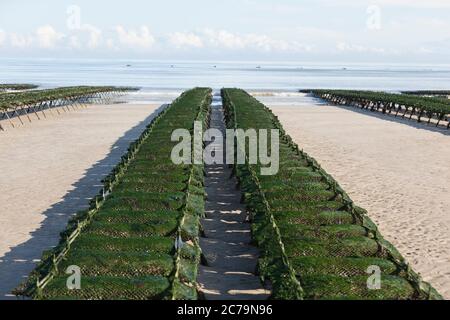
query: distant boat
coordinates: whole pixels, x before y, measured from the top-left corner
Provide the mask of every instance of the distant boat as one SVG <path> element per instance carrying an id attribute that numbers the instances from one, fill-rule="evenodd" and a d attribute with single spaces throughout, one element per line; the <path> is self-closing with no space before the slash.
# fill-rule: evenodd
<path id="1" fill-rule="evenodd" d="M 257 66 L 256 69 L 261 69 L 261 66 Z"/>
<path id="2" fill-rule="evenodd" d="M 127 64 L 126 67 L 131 67 L 131 64 Z"/>

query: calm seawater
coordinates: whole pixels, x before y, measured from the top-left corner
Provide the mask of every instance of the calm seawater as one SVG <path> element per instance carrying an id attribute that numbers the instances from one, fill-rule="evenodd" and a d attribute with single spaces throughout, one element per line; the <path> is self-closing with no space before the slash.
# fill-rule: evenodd
<path id="1" fill-rule="evenodd" d="M 240 87 L 255 92 L 273 92 L 280 100 L 287 94 L 306 88 L 335 88 L 396 91 L 405 90 L 432 89 L 450 89 L 450 65 L 404 65 L 320 64 L 284 62 L 199 62 L 177 61 L 113 60 L 11 59 L 1 58 L 0 63 L 0 83 L 33 83 L 45 88 L 49 87 L 79 85 L 113 85 L 142 87 L 141 91 L 131 95 L 130 99 L 135 102 L 151 101 L 155 102 L 167 102 L 184 90 L 196 86 L 206 86 L 218 89 L 224 87 Z"/>

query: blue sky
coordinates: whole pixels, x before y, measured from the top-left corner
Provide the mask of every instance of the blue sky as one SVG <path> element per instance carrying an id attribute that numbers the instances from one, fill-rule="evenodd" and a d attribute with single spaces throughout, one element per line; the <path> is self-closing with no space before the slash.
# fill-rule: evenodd
<path id="1" fill-rule="evenodd" d="M 226 1 L 194 0 L 187 1 L 177 0 L 154 1 L 134 0 L 121 1 L 105 0 L 0 0 L 0 57 L 44 57 L 48 58 L 75 57 L 98 58 L 196 59 L 215 60 L 280 60 L 326 62 L 377 62 L 450 63 L 450 0 L 444 0 L 271 0 L 230 0 Z"/>

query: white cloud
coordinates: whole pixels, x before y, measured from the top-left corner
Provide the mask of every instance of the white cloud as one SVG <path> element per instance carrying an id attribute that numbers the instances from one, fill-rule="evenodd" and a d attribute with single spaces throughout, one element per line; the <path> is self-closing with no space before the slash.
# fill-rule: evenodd
<path id="1" fill-rule="evenodd" d="M 3 44 L 6 40 L 6 32 L 0 29 L 0 46 L 4 45 Z"/>
<path id="2" fill-rule="evenodd" d="M 168 39 L 171 44 L 177 48 L 190 47 L 200 48 L 204 46 L 202 39 L 197 35 L 193 33 L 192 33 L 175 32 L 168 35 Z"/>
<path id="3" fill-rule="evenodd" d="M 10 42 L 13 48 L 25 48 L 31 46 L 33 42 L 33 38 L 31 36 L 18 34 L 16 33 L 11 33 L 10 36 Z"/>
<path id="4" fill-rule="evenodd" d="M 156 43 L 155 37 L 147 26 L 142 26 L 139 30 L 127 29 L 123 26 L 119 25 L 114 28 L 112 34 L 108 33 L 104 40 L 103 30 L 91 25 L 85 24 L 66 35 L 49 26 L 39 27 L 33 35 L 11 34 L 9 38 L 13 47 L 22 48 L 36 44 L 43 49 L 51 49 L 56 47 L 69 50 L 91 49 L 98 49 L 131 50 L 153 48 Z M 225 30 L 205 29 L 194 32 L 174 32 L 161 37 L 162 43 L 159 49 L 174 48 L 178 49 L 189 48 L 201 48 L 205 50 L 212 50 L 216 49 L 234 51 L 240 51 L 244 50 L 264 52 L 300 52 L 311 51 L 313 46 L 304 44 L 298 41 L 279 39 L 263 34 L 250 33 L 246 34 L 235 33 Z"/>
<path id="5" fill-rule="evenodd" d="M 422 46 L 422 47 L 419 48 L 419 53 L 426 54 L 430 54 L 435 52 L 431 49 L 427 47 Z"/>
<path id="6" fill-rule="evenodd" d="M 77 28 L 71 29 L 70 35 L 68 38 L 67 47 L 73 49 L 81 49 L 85 47 L 89 49 L 95 49 L 101 47 L 103 40 L 103 31 L 95 26 L 88 24 L 84 24 Z"/>
<path id="7" fill-rule="evenodd" d="M 426 54 L 434 53 L 448 55 L 450 54 L 450 38 L 447 38 L 440 41 L 428 41 L 422 44 L 420 51 L 422 53 L 428 53 Z"/>
<path id="8" fill-rule="evenodd" d="M 213 47 L 234 50 L 250 49 L 269 52 L 272 51 L 310 51 L 313 46 L 303 44 L 297 41 L 290 41 L 279 39 L 275 39 L 263 34 L 242 34 L 244 35 L 235 34 L 225 30 L 220 30 L 206 29 L 202 32 L 206 42 Z"/>
<path id="9" fill-rule="evenodd" d="M 82 47 L 79 39 L 78 36 L 74 35 L 69 37 L 69 48 L 80 49 Z"/>
<path id="10" fill-rule="evenodd" d="M 80 31 L 88 33 L 88 37 L 87 47 L 92 49 L 96 48 L 101 45 L 100 44 L 102 39 L 102 30 L 92 25 L 88 24 L 85 24 L 81 26 Z"/>
<path id="11" fill-rule="evenodd" d="M 106 45 L 108 49 L 116 51 L 120 49 L 119 48 L 115 43 L 115 42 L 112 38 L 108 38 L 106 42 Z"/>
<path id="12" fill-rule="evenodd" d="M 140 48 L 144 48 L 146 49 L 150 48 L 154 45 L 156 41 L 154 37 L 147 26 L 142 26 L 139 32 L 134 30 L 126 30 L 123 26 L 119 25 L 115 28 L 118 37 L 119 43 L 124 45 L 128 47 Z"/>
<path id="13" fill-rule="evenodd" d="M 193 49 L 192 54 L 200 53 L 205 56 L 212 54 L 234 55 L 249 54 L 256 56 L 260 54 L 268 54 L 282 57 L 287 54 L 297 55 L 303 53 L 332 54 L 338 53 L 342 56 L 376 55 L 381 56 L 406 56 L 411 52 L 424 55 L 441 54 L 450 52 L 448 37 L 449 22 L 436 18 L 423 18 L 410 19 L 402 18 L 386 22 L 378 33 L 369 33 L 365 30 L 358 30 L 348 33 L 338 30 L 298 26 L 291 29 L 281 28 L 272 30 L 270 35 L 258 32 L 252 33 L 233 32 L 225 29 L 203 29 L 191 31 L 175 32 L 154 36 L 146 25 L 136 29 L 131 29 L 121 25 L 108 29 L 102 30 L 95 26 L 83 23 L 77 30 L 71 30 L 64 34 L 48 25 L 38 28 L 35 32 L 28 34 L 12 33 L 0 30 L 0 47 L 8 49 L 39 48 L 46 50 L 56 48 L 67 51 L 74 50 L 88 52 L 95 49 L 98 53 L 112 51 L 126 52 L 130 54 L 148 52 L 143 49 L 152 49 L 151 53 L 162 54 L 169 49 L 180 56 L 186 52 L 180 49 Z M 406 38 L 398 42 L 407 32 L 416 36 L 412 39 Z"/>
<path id="14" fill-rule="evenodd" d="M 381 54 L 386 53 L 386 50 L 382 48 L 371 47 L 357 44 L 351 44 L 344 42 L 340 42 L 338 43 L 337 43 L 336 47 L 339 52 L 349 52 L 364 53 L 368 52 L 375 53 L 379 53 Z"/>
<path id="15" fill-rule="evenodd" d="M 205 29 L 194 33 L 193 32 L 185 33 L 176 32 L 169 35 L 168 40 L 170 44 L 178 48 L 184 47 L 211 48 L 231 50 L 238 50 L 251 49 L 263 51 L 277 51 L 300 50 L 307 50 L 309 46 L 303 46 L 297 42 L 274 39 L 266 35 L 260 34 L 238 34 L 223 30 Z"/>
<path id="16" fill-rule="evenodd" d="M 45 25 L 37 28 L 34 33 L 30 34 L 7 33 L 3 31 L 0 31 L 0 44 L 8 39 L 11 47 L 21 49 L 28 48 L 34 46 L 44 49 L 50 49 L 55 48 L 59 41 L 63 39 L 65 36 L 64 34 L 56 31 L 53 27 L 49 25 Z"/>
<path id="17" fill-rule="evenodd" d="M 229 49 L 243 49 L 246 44 L 242 38 L 234 34 L 224 30 L 217 31 L 210 29 L 205 29 L 203 32 L 206 37 L 209 44 L 215 47 L 223 47 Z"/>
<path id="18" fill-rule="evenodd" d="M 42 48 L 47 48 L 45 49 L 53 48 L 56 46 L 57 42 L 63 38 L 64 38 L 64 34 L 61 33 L 56 31 L 52 26 L 48 25 L 44 26 L 42 26 L 37 29 L 35 33 L 38 45 Z"/>

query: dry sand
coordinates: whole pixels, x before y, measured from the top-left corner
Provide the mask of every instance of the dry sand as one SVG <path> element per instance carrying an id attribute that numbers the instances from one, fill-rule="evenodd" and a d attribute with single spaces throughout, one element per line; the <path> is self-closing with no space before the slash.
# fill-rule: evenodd
<path id="1" fill-rule="evenodd" d="M 101 178 L 108 174 L 126 151 L 131 141 L 137 138 L 157 111 L 158 106 L 145 105 L 117 104 L 115 105 L 94 105 L 87 108 L 37 121 L 13 128 L 7 122 L 1 121 L 6 132 L 0 132 L 0 160 L 2 171 L 0 183 L 0 299 L 4 298 L 32 269 L 36 260 L 40 258 L 43 250 L 55 245 L 59 239 L 59 233 L 65 226 L 70 216 L 87 206 L 89 199 L 97 193 L 101 187 Z"/>
<path id="2" fill-rule="evenodd" d="M 315 105 L 311 104 L 294 107 L 271 107 L 293 139 L 307 152 L 319 161 L 328 172 L 334 176 L 357 204 L 368 210 L 370 216 L 378 225 L 383 235 L 397 247 L 418 272 L 438 290 L 445 298 L 450 299 L 450 132 L 446 131 L 437 132 L 412 123 L 393 120 L 392 117 L 376 116 L 343 108 L 326 105 Z"/>

